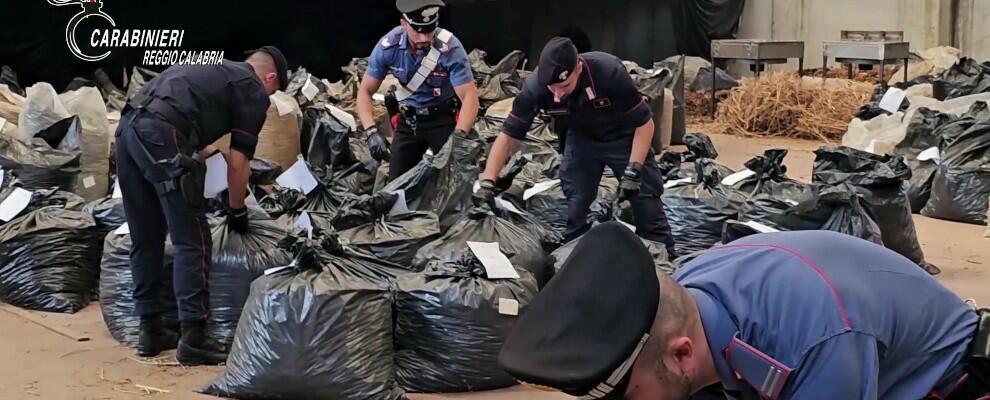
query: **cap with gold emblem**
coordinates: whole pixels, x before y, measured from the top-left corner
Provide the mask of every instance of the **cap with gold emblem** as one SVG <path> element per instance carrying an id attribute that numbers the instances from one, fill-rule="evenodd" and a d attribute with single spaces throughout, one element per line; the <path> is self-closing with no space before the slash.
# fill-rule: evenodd
<path id="1" fill-rule="evenodd" d="M 660 288 L 653 260 L 639 238 L 627 228 L 615 221 L 593 227 L 582 238 L 558 273 L 538 295 L 520 318 L 501 349 L 499 362 L 503 369 L 522 383 L 542 388 L 552 388 L 583 399 L 622 399 L 631 368 L 646 342 L 658 309 Z"/>
<path id="2" fill-rule="evenodd" d="M 402 14 L 403 19 L 409 23 L 417 32 L 424 33 L 428 33 L 432 32 L 437 28 L 439 21 L 439 16 L 440 9 L 446 5 L 442 0 L 396 0 L 396 7 Z"/>

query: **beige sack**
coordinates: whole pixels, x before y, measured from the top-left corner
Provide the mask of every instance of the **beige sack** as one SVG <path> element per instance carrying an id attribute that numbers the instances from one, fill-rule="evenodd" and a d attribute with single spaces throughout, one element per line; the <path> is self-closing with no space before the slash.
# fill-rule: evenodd
<path id="1" fill-rule="evenodd" d="M 295 162 L 300 152 L 300 118 L 301 112 L 297 102 L 291 96 L 279 91 L 271 96 L 271 103 L 268 109 L 265 123 L 261 130 L 254 158 L 263 159 L 276 163 L 283 168 L 287 168 Z M 230 143 L 230 136 L 228 133 L 211 145 L 225 154 L 229 153 Z"/>
<path id="2" fill-rule="evenodd" d="M 669 147 L 672 139 L 672 131 L 674 100 L 673 92 L 669 89 L 664 89 L 663 103 L 659 105 L 658 109 L 653 110 L 655 123 L 654 134 L 652 142 L 652 147 L 655 153 L 659 154 Z"/>
<path id="3" fill-rule="evenodd" d="M 101 93 L 95 87 L 83 87 L 77 90 L 62 93 L 59 98 L 70 114 L 78 116 L 82 128 L 79 146 L 81 151 L 81 168 L 75 192 L 90 201 L 105 197 L 109 192 L 109 137 L 114 135 L 110 130 L 107 111 Z"/>

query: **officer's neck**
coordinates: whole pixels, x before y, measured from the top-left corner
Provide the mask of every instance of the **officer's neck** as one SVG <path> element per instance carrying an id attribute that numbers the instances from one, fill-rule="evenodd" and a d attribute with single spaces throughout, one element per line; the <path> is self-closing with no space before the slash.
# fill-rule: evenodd
<path id="1" fill-rule="evenodd" d="M 691 341 L 696 344 L 698 353 L 697 368 L 692 384 L 692 395 L 703 389 L 714 384 L 719 383 L 721 379 L 716 368 L 708 339 L 702 324 L 699 308 L 693 296 L 686 296 L 689 303 L 688 310 L 688 314 L 691 319 L 692 332 L 690 332 Z"/>

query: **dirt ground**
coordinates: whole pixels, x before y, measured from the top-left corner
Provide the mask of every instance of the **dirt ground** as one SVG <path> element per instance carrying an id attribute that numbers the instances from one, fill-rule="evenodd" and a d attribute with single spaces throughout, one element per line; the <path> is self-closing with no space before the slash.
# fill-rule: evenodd
<path id="1" fill-rule="evenodd" d="M 116 344 L 106 331 L 98 306 L 94 304 L 76 315 L 43 314 L 43 319 L 54 325 L 65 327 L 90 336 L 91 341 L 75 342 L 0 309 L 0 376 L 0 399 L 21 400 L 25 399 L 68 400 L 129 399 L 143 398 L 166 399 L 205 399 L 210 398 L 193 393 L 222 372 L 222 367 L 192 368 L 153 365 L 132 358 L 132 351 Z M 928 260 L 943 269 L 937 279 L 964 298 L 974 298 L 981 304 L 990 305 L 990 239 L 983 238 L 984 227 L 949 222 L 914 216 L 918 234 Z M 812 151 L 822 144 L 816 142 L 789 140 L 748 139 L 716 135 L 712 138 L 721 154 L 718 160 L 737 170 L 748 159 L 772 147 L 790 148 L 787 164 L 791 177 L 809 181 L 813 159 Z M 462 399 L 467 400 L 512 399 L 524 400 L 564 399 L 568 396 L 518 388 L 466 395 L 411 395 L 414 400 Z M 138 385 L 161 389 L 167 393 L 145 392 Z"/>

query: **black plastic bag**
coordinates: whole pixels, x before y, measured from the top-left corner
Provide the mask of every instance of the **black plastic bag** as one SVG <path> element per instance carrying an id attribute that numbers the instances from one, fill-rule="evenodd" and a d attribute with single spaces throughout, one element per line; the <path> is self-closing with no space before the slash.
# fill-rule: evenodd
<path id="1" fill-rule="evenodd" d="M 533 217 L 550 228 L 562 237 L 566 230 L 568 222 L 568 201 L 560 183 L 536 194 L 525 200 L 527 212 Z M 590 223 L 607 221 L 611 219 L 612 211 L 612 203 L 617 196 L 619 181 L 606 172 L 600 182 L 596 199 L 592 204 L 586 221 Z"/>
<path id="2" fill-rule="evenodd" d="M 277 178 L 284 172 L 283 168 L 276 163 L 271 161 L 260 159 L 252 159 L 250 162 L 251 175 L 250 176 L 249 182 L 254 185 L 270 185 L 275 184 Z"/>
<path id="3" fill-rule="evenodd" d="M 669 255 L 666 250 L 666 246 L 662 243 L 656 242 L 640 237 L 640 239 L 652 257 L 656 266 L 666 273 L 671 274 L 675 271 L 669 263 L 670 259 Z M 547 258 L 548 262 L 552 264 L 552 269 L 554 274 L 559 273 L 570 255 L 582 237 L 578 237 L 563 245 L 551 253 Z"/>
<path id="4" fill-rule="evenodd" d="M 25 96 L 26 94 L 23 88 L 19 85 L 17 75 L 15 71 L 10 67 L 4 64 L 0 69 L 0 84 L 5 84 L 12 92 L 21 96 Z"/>
<path id="5" fill-rule="evenodd" d="M 514 267 L 524 269 L 532 273 L 542 286 L 549 278 L 549 271 L 545 268 L 544 253 L 539 237 L 534 233 L 522 228 L 503 218 L 498 217 L 486 206 L 472 208 L 456 225 L 439 238 L 423 246 L 417 253 L 412 264 L 415 271 L 423 271 L 430 261 L 455 262 L 473 254 L 466 242 L 498 242 L 500 249 L 508 258 Z"/>
<path id="6" fill-rule="evenodd" d="M 792 231 L 805 230 L 818 230 L 827 220 L 831 213 L 821 212 L 810 213 L 799 209 L 799 205 L 806 201 L 808 194 L 804 193 L 795 199 L 782 199 L 772 194 L 761 193 L 749 198 L 740 206 L 737 221 L 743 223 L 753 221 L 780 230 Z"/>
<path id="7" fill-rule="evenodd" d="M 518 318 L 538 292 L 536 279 L 526 271 L 518 269 L 519 279 L 488 279 L 484 269 L 474 256 L 455 263 L 431 263 L 425 273 L 403 275 L 395 282 L 395 357 L 397 382 L 405 389 L 412 392 L 441 393 L 489 390 L 516 385 L 517 381 L 500 367 L 497 361 L 500 348 Z"/>
<path id="8" fill-rule="evenodd" d="M 65 138 L 71 134 L 78 138 L 81 133 L 82 127 L 78 116 L 71 116 L 57 122 L 35 134 L 34 138 L 42 139 L 47 145 L 53 148 L 58 148 Z"/>
<path id="9" fill-rule="evenodd" d="M 978 102 L 954 124 L 950 124 L 937 131 L 942 140 L 942 149 L 941 160 L 932 183 L 931 197 L 921 213 L 926 216 L 975 224 L 986 225 L 988 208 L 987 199 L 990 194 L 990 110 L 985 102 Z"/>
<path id="10" fill-rule="evenodd" d="M 115 230 L 126 222 L 126 217 L 122 199 L 117 199 L 110 197 L 106 197 L 89 203 L 82 209 L 93 217 L 101 234 L 105 236 L 109 232 Z"/>
<path id="11" fill-rule="evenodd" d="M 279 188 L 257 200 L 259 207 L 272 218 L 278 218 L 285 214 L 296 215 L 303 207 L 307 202 L 306 196 L 301 192 L 296 190 L 285 188 Z"/>
<path id="12" fill-rule="evenodd" d="M 667 151 L 661 154 L 658 166 L 666 181 L 688 178 L 697 178 L 697 169 L 695 165 L 696 160 L 705 159 L 712 160 L 711 164 L 722 178 L 731 175 L 734 171 L 730 168 L 714 161 L 718 157 L 718 153 L 710 137 L 702 133 L 691 133 L 684 135 L 683 140 L 688 152 L 678 153 Z"/>
<path id="13" fill-rule="evenodd" d="M 25 189 L 48 189 L 54 187 L 67 192 L 72 192 L 78 175 L 80 171 L 80 152 L 69 152 L 52 148 L 40 139 L 34 139 L 29 145 L 7 135 L 0 135 L 0 165 L 3 169 L 12 171 L 14 176 L 19 180 Z"/>
<path id="14" fill-rule="evenodd" d="M 13 217 L 19 217 L 41 208 L 54 206 L 59 208 L 78 211 L 83 209 L 86 204 L 84 199 L 76 194 L 55 189 L 54 187 L 49 189 L 41 189 L 29 190 L 31 193 L 31 198 L 26 206 Z M 23 189 L 19 181 L 14 181 L 0 192 L 0 204 L 16 190 Z"/>
<path id="15" fill-rule="evenodd" d="M 933 85 L 937 100 L 946 100 L 990 91 L 990 61 L 979 64 L 974 60 L 967 57 L 963 57 L 955 64 L 938 76 Z"/>
<path id="16" fill-rule="evenodd" d="M 100 262 L 100 239 L 94 219 L 85 212 L 51 206 L 35 210 L 12 220 L 0 228 L 0 301 L 23 308 L 48 312 L 75 313 L 87 305 L 97 288 Z"/>
<path id="17" fill-rule="evenodd" d="M 684 255 L 709 248 L 720 241 L 724 223 L 736 217 L 739 209 L 745 199 L 743 194 L 734 189 L 720 185 L 722 177 L 713 161 L 709 159 L 700 159 L 695 161 L 696 174 L 700 182 L 682 184 L 665 190 L 661 198 L 674 239 L 677 254 Z"/>
<path id="18" fill-rule="evenodd" d="M 259 277 L 252 285 L 224 373 L 204 389 L 203 393 L 239 399 L 327 400 L 397 400 L 404 397 L 394 380 L 393 313 L 389 284 L 399 271 L 377 264 L 373 258 L 353 253 L 333 243 L 321 247 L 308 241 L 302 249 L 297 249 L 296 266 Z"/>
<path id="19" fill-rule="evenodd" d="M 212 261 L 209 271 L 210 307 L 208 322 L 208 334 L 222 344 L 229 345 L 233 339 L 235 331 L 244 303 L 248 296 L 251 282 L 263 274 L 266 269 L 286 265 L 291 261 L 288 253 L 277 246 L 288 234 L 287 228 L 252 212 L 249 219 L 249 230 L 243 234 L 236 232 L 229 228 L 225 218 L 211 219 L 211 231 L 213 248 Z"/>
<path id="20" fill-rule="evenodd" d="M 412 212 L 393 216 L 385 216 L 372 222 L 339 232 L 340 242 L 346 245 L 366 250 L 379 258 L 411 270 L 414 257 L 419 249 L 438 238 L 441 234 L 438 217 L 434 214 L 429 212 Z"/>
<path id="21" fill-rule="evenodd" d="M 441 230 L 445 230 L 457 222 L 472 205 L 472 188 L 479 175 L 478 159 L 485 149 L 485 143 L 481 141 L 476 132 L 472 131 L 468 136 L 460 135 L 452 135 L 439 153 L 431 158 L 428 156 L 413 168 L 386 185 L 382 190 L 392 192 L 404 189 L 409 210 L 434 212 L 440 219 Z"/>
<path id="22" fill-rule="evenodd" d="M 909 201 L 907 195 L 905 181 L 911 178 L 911 170 L 902 157 L 882 156 L 847 147 L 830 148 L 823 147 L 815 151 L 816 157 L 813 173 L 813 182 L 834 186 L 848 182 L 860 192 L 870 213 L 880 227 L 882 234 L 882 242 L 889 248 L 920 264 L 924 261 L 924 255 L 917 238 Z"/>
<path id="23" fill-rule="evenodd" d="M 881 228 L 870 213 L 863 194 L 852 184 L 844 183 L 835 186 L 821 187 L 817 195 L 822 203 L 830 205 L 832 211 L 828 220 L 819 229 L 833 231 L 853 236 L 879 244 L 884 245 Z"/>
<path id="24" fill-rule="evenodd" d="M 140 331 L 140 318 L 135 312 L 136 304 L 133 298 L 133 277 L 129 257 L 132 244 L 130 234 L 118 234 L 112 232 L 107 235 L 104 242 L 100 273 L 99 298 L 102 315 L 109 332 L 114 339 L 123 344 L 132 347 L 137 345 Z M 166 242 L 166 247 L 160 283 L 163 327 L 178 334 L 179 325 L 178 312 L 173 285 L 173 266 L 171 257 L 172 251 L 170 243 Z"/>
<path id="25" fill-rule="evenodd" d="M 925 108 L 921 108 L 916 111 L 907 129 L 905 138 L 893 149 L 893 154 L 904 157 L 907 161 L 912 173 L 907 185 L 907 192 L 912 212 L 918 214 L 928 201 L 931 193 L 931 188 L 937 167 L 937 160 L 919 160 L 918 156 L 924 151 L 932 147 L 939 149 L 942 140 L 939 131 L 946 127 L 954 117 L 943 113 Z"/>
<path id="26" fill-rule="evenodd" d="M 770 149 L 765 151 L 763 156 L 757 156 L 745 163 L 745 167 L 755 173 L 755 174 L 736 183 L 731 187 L 751 196 L 762 193 L 771 194 L 778 198 L 795 200 L 800 197 L 808 185 L 804 183 L 791 179 L 786 175 L 787 167 L 782 163 L 788 152 L 784 149 Z"/>

